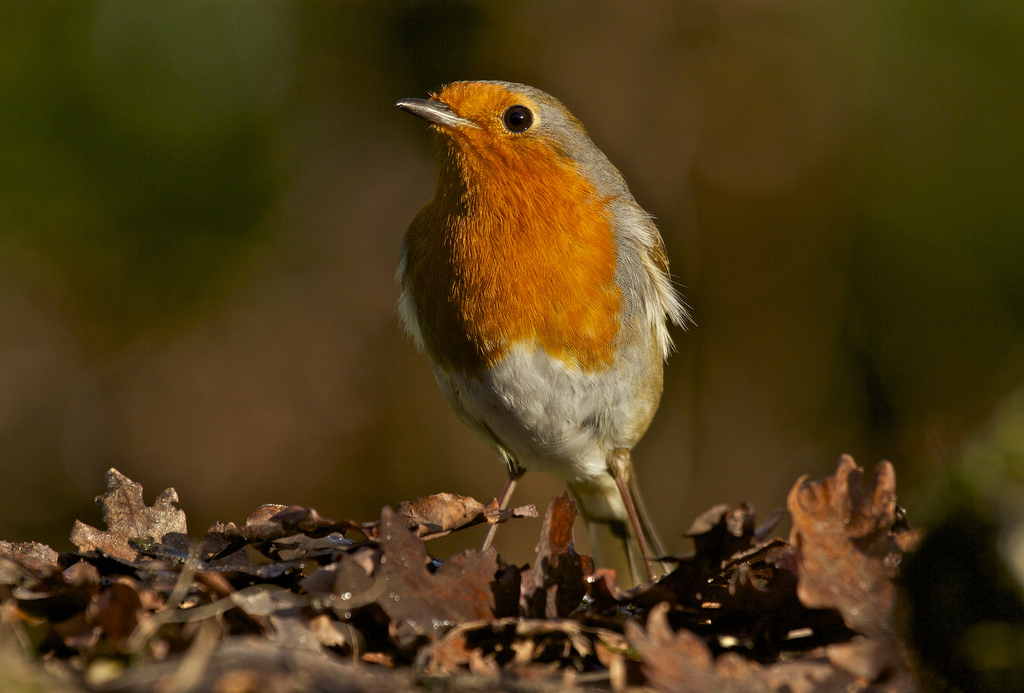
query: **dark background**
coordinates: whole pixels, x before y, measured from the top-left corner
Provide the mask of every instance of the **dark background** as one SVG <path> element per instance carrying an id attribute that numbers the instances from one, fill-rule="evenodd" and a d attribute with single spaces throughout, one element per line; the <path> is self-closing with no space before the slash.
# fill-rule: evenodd
<path id="1" fill-rule="evenodd" d="M 648 503 L 673 549 L 694 516 L 714 503 L 752 501 L 763 517 L 779 506 L 798 475 L 826 476 L 844 451 L 865 465 L 891 458 L 912 520 L 936 477 L 1022 407 L 1006 400 L 1024 381 L 1024 8 L 1015 2 L 663 1 L 529 2 L 113 2 L 3 2 L 0 6 L 0 539 L 44 541 L 64 550 L 73 520 L 99 521 L 93 499 L 112 465 L 145 486 L 148 500 L 169 485 L 177 489 L 196 538 L 212 520 L 240 521 L 261 502 L 313 505 L 329 517 L 372 520 L 382 505 L 441 490 L 492 498 L 505 480 L 500 463 L 449 412 L 422 356 L 400 334 L 393 308 L 399 291 L 393 277 L 403 229 L 432 193 L 434 173 L 427 126 L 392 107 L 396 98 L 425 96 L 448 80 L 490 78 L 526 82 L 556 95 L 582 120 L 662 228 L 673 266 L 699 326 L 677 335 L 660 413 L 635 454 Z M 499 533 L 499 547 L 512 561 L 528 562 L 539 523 Z M 562 486 L 555 478 L 529 475 L 514 501 L 543 506 Z M 1020 455 L 1024 435 L 1001 436 Z M 467 535 L 449 540 L 451 551 L 478 538 Z"/>

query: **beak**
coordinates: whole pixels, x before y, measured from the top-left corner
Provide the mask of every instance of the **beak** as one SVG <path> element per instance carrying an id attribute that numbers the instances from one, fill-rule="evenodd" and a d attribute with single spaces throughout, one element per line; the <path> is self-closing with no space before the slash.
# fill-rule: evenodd
<path id="1" fill-rule="evenodd" d="M 395 105 L 405 111 L 436 125 L 454 128 L 478 127 L 475 123 L 458 115 L 444 102 L 433 100 L 414 98 L 408 98 L 397 101 Z"/>

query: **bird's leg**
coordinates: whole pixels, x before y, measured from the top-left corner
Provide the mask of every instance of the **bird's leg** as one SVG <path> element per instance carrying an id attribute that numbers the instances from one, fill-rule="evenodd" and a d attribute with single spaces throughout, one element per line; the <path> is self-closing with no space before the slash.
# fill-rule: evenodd
<path id="1" fill-rule="evenodd" d="M 518 480 L 524 472 L 516 466 L 509 464 L 509 474 L 498 501 L 498 510 L 505 510 L 516 487 Z M 498 522 L 490 525 L 480 551 L 487 551 L 491 546 L 498 527 Z"/>
<path id="2" fill-rule="evenodd" d="M 641 518 L 638 513 L 637 504 L 634 500 L 631 481 L 632 467 L 629 450 L 622 448 L 616 448 L 608 458 L 609 469 L 618 489 L 627 513 L 632 528 L 639 545 L 649 580 L 653 583 L 657 577 L 654 565 L 654 561 Z"/>

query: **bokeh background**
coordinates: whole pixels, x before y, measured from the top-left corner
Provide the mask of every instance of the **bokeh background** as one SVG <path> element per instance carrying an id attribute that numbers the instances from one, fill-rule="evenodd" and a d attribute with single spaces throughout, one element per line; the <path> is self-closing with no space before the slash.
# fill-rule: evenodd
<path id="1" fill-rule="evenodd" d="M 560 97 L 624 174 L 640 204 L 656 216 L 697 326 L 677 334 L 660 413 L 635 453 L 648 502 L 672 549 L 695 515 L 716 503 L 752 502 L 763 517 L 779 506 L 798 475 L 826 476 L 844 451 L 866 466 L 892 459 L 911 519 L 926 505 L 933 479 L 964 463 L 963 449 L 982 440 L 1004 420 L 1022 407 L 1012 396 L 1024 383 L 1024 17 L 1021 3 L 698 0 L 489 3 L 376 0 L 327 3 L 94 1 L 0 3 L 0 539 L 44 541 L 64 550 L 73 520 L 100 521 L 93 501 L 110 466 L 144 484 L 148 497 L 174 486 L 197 538 L 213 520 L 239 521 L 264 502 L 312 505 L 329 517 L 372 520 L 382 505 L 442 490 L 492 498 L 505 480 L 500 463 L 449 413 L 426 363 L 396 326 L 394 271 L 403 230 L 434 187 L 431 143 L 425 125 L 392 105 L 456 79 L 495 78 L 530 83 Z M 515 562 L 529 562 L 539 523 L 499 533 L 499 549 Z M 514 501 L 543 506 L 562 487 L 556 479 L 529 475 Z M 452 551 L 479 537 L 451 537 Z"/>

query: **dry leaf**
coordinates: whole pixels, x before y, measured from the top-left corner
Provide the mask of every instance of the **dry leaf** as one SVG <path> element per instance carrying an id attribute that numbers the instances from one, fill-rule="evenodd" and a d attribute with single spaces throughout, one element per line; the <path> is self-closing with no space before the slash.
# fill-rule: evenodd
<path id="1" fill-rule="evenodd" d="M 566 616 L 578 607 L 588 588 L 583 578 L 593 570 L 593 564 L 576 553 L 572 540 L 572 531 L 578 512 L 575 501 L 565 492 L 560 496 L 552 499 L 546 512 L 533 568 L 523 573 L 522 582 L 521 610 L 523 616 L 555 618 Z"/>
<path id="2" fill-rule="evenodd" d="M 185 513 L 174 505 L 178 502 L 177 493 L 172 487 L 159 494 L 152 506 L 146 506 L 143 499 L 141 485 L 130 480 L 115 469 L 110 469 L 106 474 L 107 491 L 95 499 L 101 508 L 107 531 L 102 531 L 76 520 L 70 539 L 82 551 L 96 550 L 106 555 L 128 561 L 138 560 L 143 554 L 132 544 L 132 540 L 146 540 L 166 545 L 178 551 L 185 552 L 189 549 Z"/>
<path id="3" fill-rule="evenodd" d="M 391 620 L 397 642 L 408 644 L 417 636 L 425 636 L 431 639 L 439 638 L 449 627 L 460 622 L 492 617 L 494 600 L 489 586 L 497 570 L 495 549 L 482 552 L 471 550 L 450 558 L 433 573 L 428 570 L 429 558 L 424 543 L 411 532 L 390 508 L 384 507 L 380 526 L 381 572 L 387 588 L 378 602 Z"/>
<path id="4" fill-rule="evenodd" d="M 820 481 L 809 482 L 802 478 L 791 490 L 787 503 L 793 522 L 790 541 L 797 554 L 799 574 L 798 596 L 810 608 L 836 608 L 850 628 L 869 635 L 888 633 L 895 594 L 892 578 L 901 552 L 894 538 L 893 527 L 896 521 L 895 476 L 892 465 L 886 461 L 878 464 L 866 490 L 861 488 L 863 473 L 850 456 L 842 456 L 834 474 Z"/>

